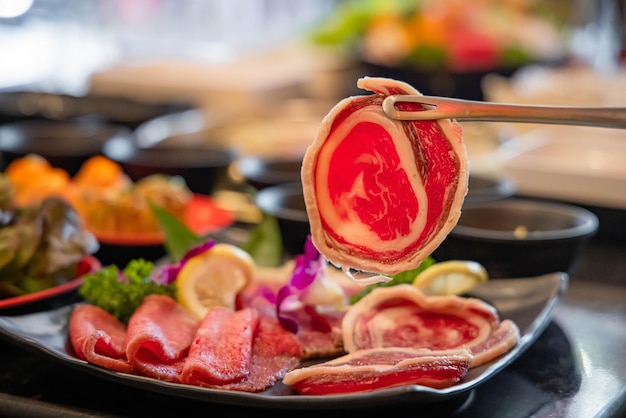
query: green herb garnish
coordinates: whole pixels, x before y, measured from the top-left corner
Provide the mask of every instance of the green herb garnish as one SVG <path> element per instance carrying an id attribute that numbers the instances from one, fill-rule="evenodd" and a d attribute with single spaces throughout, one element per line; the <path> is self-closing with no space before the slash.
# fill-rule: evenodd
<path id="1" fill-rule="evenodd" d="M 136 259 L 130 261 L 122 272 L 115 264 L 104 267 L 97 272 L 86 275 L 83 283 L 79 290 L 79 295 L 84 299 L 105 310 L 126 323 L 142 302 L 145 297 L 151 294 L 161 294 L 176 298 L 176 282 L 168 284 L 162 284 L 151 277 L 155 271 L 155 266 L 152 262 L 142 259 Z M 267 266 L 278 265 L 282 256 L 282 241 L 280 237 L 280 230 L 276 219 L 265 214 L 263 221 L 252 230 L 249 238 L 241 247 L 248 252 L 259 265 Z M 173 263 L 178 263 L 189 250 L 208 239 L 196 234 L 180 221 L 164 209 L 151 203 L 152 209 L 165 235 L 165 248 Z"/>
<path id="2" fill-rule="evenodd" d="M 400 284 L 412 284 L 418 274 L 426 269 L 435 263 L 435 259 L 429 256 L 415 269 L 402 272 L 392 276 L 392 280 L 387 282 L 382 282 L 368 286 L 359 293 L 351 296 L 350 303 L 353 304 L 357 302 L 376 288 L 381 287 L 388 287 Z"/>
<path id="3" fill-rule="evenodd" d="M 165 241 L 164 245 L 167 252 L 171 259 L 176 262 L 180 261 L 186 252 L 191 248 L 205 241 L 205 239 L 199 236 L 189 229 L 185 224 L 163 208 L 151 202 L 150 206 L 165 236 Z"/>
<path id="4" fill-rule="evenodd" d="M 80 296 L 103 309 L 118 318 L 122 322 L 127 323 L 130 317 L 142 302 L 145 297 L 151 294 L 160 294 L 175 297 L 176 289 L 175 282 L 170 284 L 161 284 L 153 280 L 151 276 L 154 269 L 154 263 L 141 259 L 136 259 L 130 261 L 121 273 L 117 265 L 111 265 L 104 267 L 96 272 L 84 276 L 84 281 L 79 290 Z"/>

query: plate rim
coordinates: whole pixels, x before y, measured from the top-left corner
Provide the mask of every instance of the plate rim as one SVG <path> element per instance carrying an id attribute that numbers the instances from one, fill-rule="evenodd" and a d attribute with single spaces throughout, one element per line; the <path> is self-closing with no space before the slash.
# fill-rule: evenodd
<path id="1" fill-rule="evenodd" d="M 0 299 L 0 316 L 3 309 L 13 308 L 19 306 L 24 306 L 67 293 L 77 289 L 83 283 L 84 277 L 82 275 L 65 283 L 35 292 L 10 298 Z M 87 263 L 89 270 L 93 271 L 101 266 L 98 260 L 94 255 L 89 255 L 82 259 L 81 262 Z"/>

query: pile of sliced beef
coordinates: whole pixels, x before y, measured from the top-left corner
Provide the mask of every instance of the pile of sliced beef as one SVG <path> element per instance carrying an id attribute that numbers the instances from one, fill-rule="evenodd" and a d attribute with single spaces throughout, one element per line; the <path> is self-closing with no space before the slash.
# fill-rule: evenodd
<path id="1" fill-rule="evenodd" d="M 329 342 L 336 340 L 335 329 L 325 334 L 303 330 L 295 334 L 283 328 L 276 318 L 254 307 L 243 307 L 237 310 L 221 307 L 211 308 L 205 318 L 199 321 L 169 296 L 157 295 L 148 296 L 126 325 L 98 307 L 87 304 L 78 305 L 72 313 L 69 324 L 71 343 L 76 355 L 83 360 L 115 371 L 151 377 L 161 380 L 197 386 L 259 393 L 281 379 L 299 393 L 314 395 L 359 392 L 410 384 L 441 388 L 460 383 L 470 368 L 490 361 L 505 353 L 518 343 L 519 331 L 515 324 L 508 320 L 501 321 L 491 305 L 476 299 L 453 296 L 425 296 L 411 284 L 378 288 L 347 310 L 341 323 L 343 348 L 329 360 L 307 367 L 299 367 L 303 359 L 326 355 Z"/>
<path id="2" fill-rule="evenodd" d="M 410 384 L 441 388 L 460 383 L 470 368 L 488 362 L 510 350 L 519 340 L 519 329 L 510 321 L 501 321 L 493 307 L 478 300 L 454 296 L 425 296 L 411 284 L 378 288 L 346 310 L 315 312 L 316 306 L 307 306 L 310 325 L 288 331 L 278 319 L 276 306 L 253 289 L 243 289 L 236 309 L 213 307 L 200 322 L 168 296 L 148 296 L 126 326 L 98 307 L 86 304 L 76 306 L 68 323 L 72 347 L 79 358 L 109 369 L 183 384 L 251 392 L 262 391 L 281 379 L 298 393 L 314 395 L 361 392 Z M 468 182 L 467 158 L 459 124 L 451 120 L 406 122 L 389 119 L 380 107 L 385 97 L 392 94 L 420 94 L 408 84 L 388 79 L 360 78 L 358 86 L 374 94 L 347 98 L 338 103 L 325 118 L 317 136 L 305 155 L 301 173 L 313 244 L 329 262 L 344 269 L 390 275 L 415 268 L 434 251 L 458 221 Z M 322 363 L 300 368 L 303 359 L 321 358 Z M 420 105 L 403 104 L 403 110 L 420 110 Z"/>
<path id="3" fill-rule="evenodd" d="M 510 320 L 500 321 L 498 314 L 492 306 L 478 299 L 456 296 L 426 296 L 413 285 L 403 284 L 390 287 L 377 288 L 350 308 L 343 319 L 342 326 L 344 349 L 349 354 L 317 365 L 288 372 L 282 381 L 303 394 L 323 394 L 360 392 L 409 384 L 413 384 L 439 388 L 448 387 L 461 381 L 470 368 L 484 364 L 508 352 L 519 341 L 519 328 Z"/>
<path id="4" fill-rule="evenodd" d="M 203 320 L 199 321 L 172 298 L 161 295 L 149 295 L 133 315 L 127 326 L 100 308 L 87 304 L 78 305 L 72 313 L 69 324 L 71 343 L 77 357 L 97 365 L 116 371 L 151 377 L 161 380 L 198 386 L 253 392 L 261 391 L 283 377 L 285 373 L 298 365 L 302 357 L 302 347 L 296 336 L 280 326 L 276 319 L 260 315 L 256 309 L 246 308 L 237 311 L 222 307 L 212 308 Z"/>

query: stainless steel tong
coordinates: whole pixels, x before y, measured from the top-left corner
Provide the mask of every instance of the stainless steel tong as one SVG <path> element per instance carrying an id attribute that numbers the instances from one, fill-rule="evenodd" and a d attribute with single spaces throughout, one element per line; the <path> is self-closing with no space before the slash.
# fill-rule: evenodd
<path id="1" fill-rule="evenodd" d="M 554 106 L 502 104 L 491 102 L 486 102 L 417 95 L 391 95 L 384 99 L 382 107 L 388 117 L 398 120 L 419 120 L 452 119 L 481 121 L 538 123 L 572 125 L 578 125 L 617 128 L 626 128 L 626 108 L 620 107 L 589 107 L 567 106 L 562 107 Z M 398 110 L 397 105 L 401 103 L 416 103 L 424 105 L 424 110 Z"/>

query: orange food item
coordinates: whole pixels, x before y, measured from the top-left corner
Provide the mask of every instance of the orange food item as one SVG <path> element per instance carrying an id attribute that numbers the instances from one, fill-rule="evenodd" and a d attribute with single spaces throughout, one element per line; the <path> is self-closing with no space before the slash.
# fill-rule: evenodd
<path id="1" fill-rule="evenodd" d="M 366 58 L 374 62 L 396 62 L 402 59 L 411 46 L 411 34 L 407 29 L 400 15 L 390 13 L 388 14 L 382 14 L 374 17 L 366 29 L 364 52 Z"/>
<path id="2" fill-rule="evenodd" d="M 104 189 L 99 192 L 93 189 L 89 190 L 78 188 L 79 193 L 76 197 L 78 211 L 85 220 L 88 227 L 97 232 L 116 232 L 130 234 L 160 232 L 160 226 L 150 207 L 149 202 L 153 202 L 162 207 L 179 219 L 183 219 L 186 213 L 187 206 L 193 195 L 184 183 L 168 176 L 155 174 L 141 179 L 136 182 L 109 189 Z"/>
<path id="3" fill-rule="evenodd" d="M 93 218 L 99 218 L 99 214 L 93 214 L 94 206 L 94 202 L 100 202 L 102 201 L 109 202 L 105 205 L 107 210 L 113 210 L 115 205 L 116 196 L 124 189 L 132 185 L 132 181 L 123 171 L 122 167 L 115 162 L 101 155 L 96 155 L 84 162 L 80 169 L 74 177 L 72 183 L 65 193 L 65 197 L 71 202 L 90 227 Z"/>
<path id="4" fill-rule="evenodd" d="M 421 13 L 416 13 L 407 23 L 408 29 L 411 39 L 411 48 L 421 45 L 426 45 L 443 48 L 446 46 L 446 28 L 448 24 L 447 20 L 448 16 L 440 10 L 434 10 L 428 9 Z"/>
<path id="5" fill-rule="evenodd" d="M 30 154 L 24 157 L 16 159 L 11 162 L 6 169 L 6 173 L 15 184 L 19 184 L 21 182 L 27 181 L 30 175 L 40 173 L 48 170 L 51 166 L 46 159 L 36 154 Z"/>
<path id="6" fill-rule="evenodd" d="M 34 205 L 51 196 L 62 197 L 72 205 L 88 229 L 97 233 L 147 234 L 160 233 L 160 226 L 150 207 L 149 202 L 153 202 L 166 210 L 179 219 L 184 220 L 187 213 L 187 207 L 193 196 L 183 179 L 164 175 L 154 175 L 133 182 L 120 165 L 104 156 L 96 155 L 85 161 L 76 175 L 72 179 L 66 170 L 52 166 L 48 160 L 36 154 L 32 154 L 13 161 L 7 168 L 5 174 L 12 186 L 12 204 L 19 207 Z"/>
<path id="7" fill-rule="evenodd" d="M 14 202 L 17 206 L 26 206 L 38 203 L 47 197 L 54 196 L 64 196 L 71 179 L 68 173 L 64 170 L 51 166 L 49 162 L 44 158 L 36 154 L 30 154 L 26 156 L 12 161 L 7 167 L 5 173 L 14 187 L 14 194 L 13 198 Z"/>
<path id="8" fill-rule="evenodd" d="M 107 189 L 105 188 L 121 187 L 130 184 L 131 180 L 123 171 L 122 167 L 113 161 L 103 156 L 98 155 L 90 158 L 82 165 L 79 171 L 74 177 L 74 183 L 79 187 L 84 188 Z"/>

